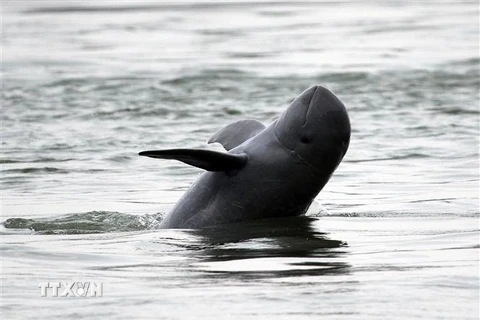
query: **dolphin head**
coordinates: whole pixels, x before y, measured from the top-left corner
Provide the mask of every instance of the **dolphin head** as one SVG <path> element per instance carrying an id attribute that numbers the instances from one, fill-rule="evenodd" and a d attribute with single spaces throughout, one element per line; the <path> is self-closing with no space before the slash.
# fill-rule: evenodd
<path id="1" fill-rule="evenodd" d="M 344 105 L 332 92 L 325 88 L 316 85 L 306 90 L 295 99 L 284 113 L 279 118 L 274 125 L 274 130 L 279 141 L 295 155 L 303 160 L 303 161 L 329 175 L 335 170 L 343 158 L 348 148 L 351 130 L 349 118 Z"/>

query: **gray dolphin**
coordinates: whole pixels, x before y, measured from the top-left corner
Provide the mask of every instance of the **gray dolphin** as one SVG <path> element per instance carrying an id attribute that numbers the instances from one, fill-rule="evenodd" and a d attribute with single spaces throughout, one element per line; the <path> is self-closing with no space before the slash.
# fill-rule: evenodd
<path id="1" fill-rule="evenodd" d="M 207 170 L 189 188 L 162 222 L 159 228 L 199 228 L 214 225 L 259 219 L 302 215 L 306 212 L 314 199 L 328 181 L 347 151 L 351 132 L 349 117 L 343 103 L 328 89 L 315 85 L 305 91 L 296 98 L 281 116 L 267 127 L 255 120 L 241 120 L 228 125 L 212 136 L 207 143 L 220 142 L 228 152 L 220 152 L 196 149 L 176 149 L 144 151 L 138 154 L 154 158 L 173 159 Z"/>

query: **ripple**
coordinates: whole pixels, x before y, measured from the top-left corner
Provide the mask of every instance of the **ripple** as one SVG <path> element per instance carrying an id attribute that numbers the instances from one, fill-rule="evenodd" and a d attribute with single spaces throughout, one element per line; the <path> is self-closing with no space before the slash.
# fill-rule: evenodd
<path id="1" fill-rule="evenodd" d="M 25 168 L 11 169 L 2 170 L 0 171 L 4 174 L 8 173 L 9 174 L 21 173 L 22 174 L 39 174 L 37 173 L 46 174 L 54 173 L 61 174 L 66 174 L 70 172 L 67 170 L 54 167 L 27 167 L 29 168 Z"/>

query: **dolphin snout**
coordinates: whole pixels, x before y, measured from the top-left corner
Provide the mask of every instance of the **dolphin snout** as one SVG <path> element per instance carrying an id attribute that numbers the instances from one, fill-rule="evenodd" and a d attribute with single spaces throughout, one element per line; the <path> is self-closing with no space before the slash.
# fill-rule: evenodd
<path id="1" fill-rule="evenodd" d="M 326 135 L 330 136 L 340 131 L 345 131 L 345 135 L 349 136 L 350 126 L 348 116 L 345 108 L 342 102 L 328 89 L 319 85 L 313 85 L 296 98 L 287 109 L 279 118 L 274 125 L 275 127 L 275 132 L 281 141 L 288 147 L 293 149 L 301 139 L 308 135 L 307 140 L 315 139 L 319 141 L 323 139 Z"/>
<path id="2" fill-rule="evenodd" d="M 329 90 L 319 85 L 311 86 L 313 93 L 310 100 L 309 107 L 315 107 L 320 109 L 322 113 L 326 113 L 331 111 L 335 111 L 344 110 L 345 108 L 342 102 Z"/>

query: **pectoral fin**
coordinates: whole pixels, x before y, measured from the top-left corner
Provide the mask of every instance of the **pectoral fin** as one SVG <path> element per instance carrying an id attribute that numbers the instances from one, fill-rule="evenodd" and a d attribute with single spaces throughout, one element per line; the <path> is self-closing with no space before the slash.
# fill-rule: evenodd
<path id="1" fill-rule="evenodd" d="M 232 154 L 200 149 L 167 149 L 165 150 L 159 150 L 143 151 L 138 154 L 141 156 L 145 156 L 154 158 L 178 160 L 190 165 L 209 171 L 232 171 L 241 169 L 247 162 L 247 154 Z"/>
<path id="2" fill-rule="evenodd" d="M 230 124 L 221 129 L 211 137 L 207 142 L 210 143 L 219 142 L 227 151 L 241 144 L 245 141 L 256 135 L 265 129 L 264 125 L 258 121 L 254 120 L 241 120 Z"/>

